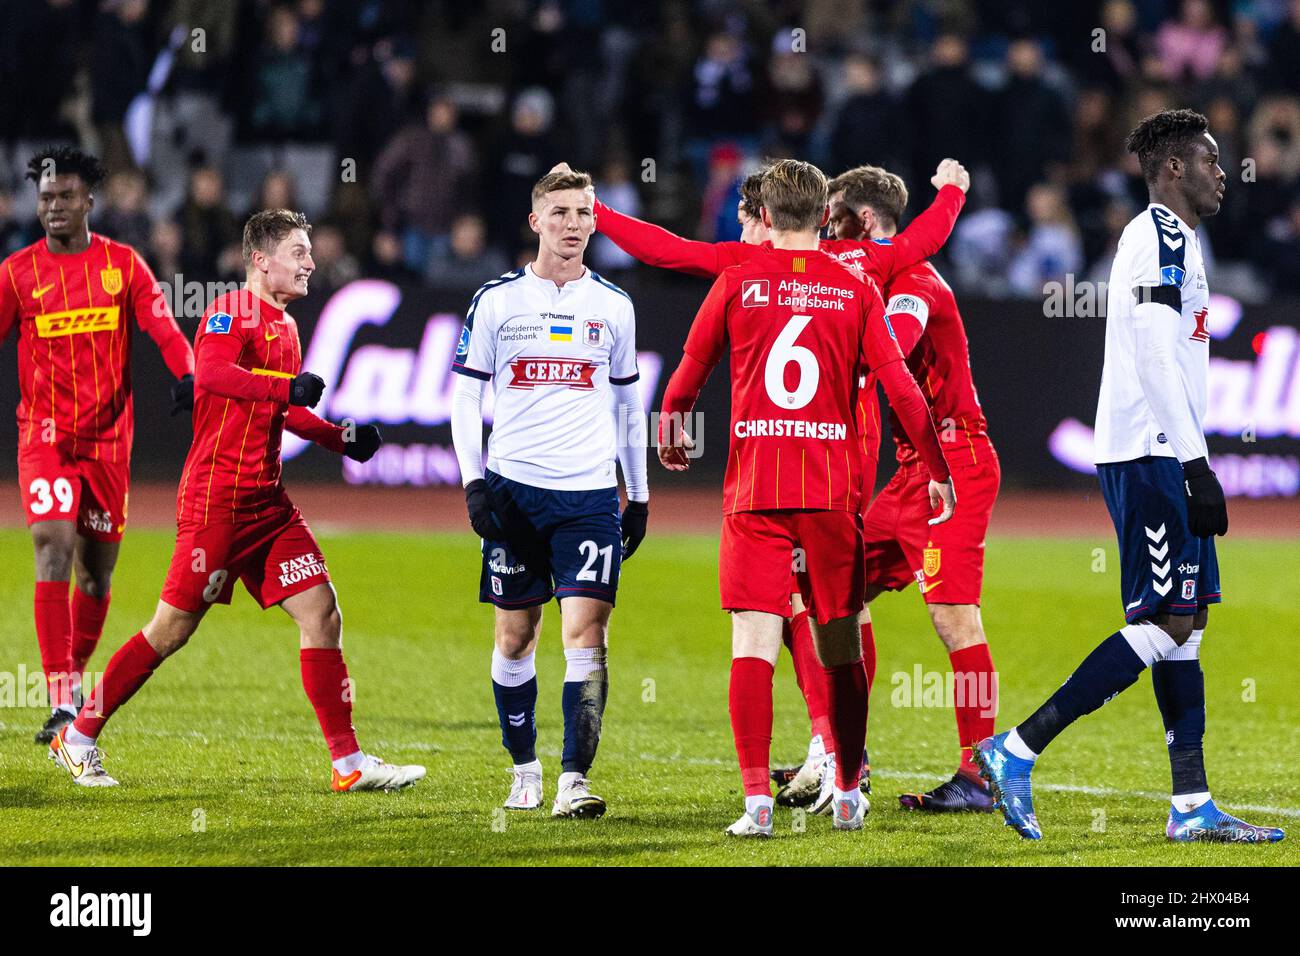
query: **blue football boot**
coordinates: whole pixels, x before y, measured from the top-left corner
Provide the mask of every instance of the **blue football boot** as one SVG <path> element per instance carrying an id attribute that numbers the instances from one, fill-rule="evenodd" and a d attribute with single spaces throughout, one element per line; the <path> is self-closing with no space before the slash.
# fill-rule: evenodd
<path id="1" fill-rule="evenodd" d="M 1038 840 L 1043 836 L 1034 812 L 1030 779 L 1034 762 L 1016 757 L 1004 747 L 1009 732 L 1004 732 L 976 743 L 973 753 L 973 758 L 984 778 L 989 781 L 996 802 L 993 806 L 1002 810 L 1005 823 L 1013 828 L 1025 839 Z"/>
<path id="2" fill-rule="evenodd" d="M 1247 823 L 1220 810 L 1212 799 L 1189 813 L 1182 813 L 1171 807 L 1166 833 L 1169 840 L 1179 842 L 1217 842 L 1268 843 L 1284 840 L 1285 832 L 1282 828 L 1258 826 Z"/>

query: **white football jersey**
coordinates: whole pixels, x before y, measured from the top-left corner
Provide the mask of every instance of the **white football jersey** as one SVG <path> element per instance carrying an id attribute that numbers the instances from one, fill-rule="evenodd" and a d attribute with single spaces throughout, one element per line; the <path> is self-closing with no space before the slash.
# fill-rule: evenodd
<path id="1" fill-rule="evenodd" d="M 1185 399 L 1193 421 L 1201 426 L 1207 409 L 1207 380 L 1210 337 L 1207 328 L 1209 293 L 1198 235 L 1165 206 L 1154 202 L 1130 222 L 1122 233 L 1108 283 L 1105 353 L 1095 431 L 1094 462 L 1101 463 L 1129 461 L 1148 456 L 1174 457 L 1174 452 L 1149 407 L 1136 371 L 1144 357 L 1135 353 L 1134 310 L 1138 300 L 1134 290 L 1143 287 L 1178 286 L 1181 294 L 1181 312 L 1175 356 Z M 1207 454 L 1203 433 L 1198 433 L 1202 456 Z"/>
<path id="2" fill-rule="evenodd" d="M 593 490 L 617 486 L 617 441 L 614 398 L 610 385 L 630 385 L 638 380 L 634 309 L 628 294 L 590 270 L 560 287 L 536 275 L 529 264 L 486 283 L 472 299 L 452 369 L 494 384 L 494 421 L 488 447 L 488 468 L 504 477 L 533 486 L 558 490 Z"/>

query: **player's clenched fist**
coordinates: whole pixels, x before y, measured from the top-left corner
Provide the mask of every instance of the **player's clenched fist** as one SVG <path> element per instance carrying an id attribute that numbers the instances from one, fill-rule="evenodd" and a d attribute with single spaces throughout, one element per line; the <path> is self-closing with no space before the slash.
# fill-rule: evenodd
<path id="1" fill-rule="evenodd" d="M 1203 457 L 1183 463 L 1184 484 L 1187 506 L 1189 528 L 1194 536 L 1203 538 L 1227 534 L 1228 520 L 1225 496 L 1215 473 L 1210 469 L 1207 459 Z"/>
<path id="2" fill-rule="evenodd" d="M 950 476 L 946 482 L 939 482 L 932 479 L 929 484 L 929 496 L 932 510 L 942 507 L 942 512 L 938 517 L 929 519 L 929 525 L 941 524 L 949 520 L 953 515 L 955 510 L 956 500 L 954 485 Z"/>
<path id="3" fill-rule="evenodd" d="M 624 561 L 630 558 L 646 535 L 648 520 L 648 502 L 638 502 L 629 500 L 622 514 L 621 521 L 622 557 Z"/>
<path id="4" fill-rule="evenodd" d="M 292 379 L 290 387 L 290 404 L 300 406 L 315 407 L 321 399 L 325 385 L 324 380 L 315 374 L 307 372 L 302 372 Z"/>
<path id="5" fill-rule="evenodd" d="M 488 540 L 501 540 L 504 536 L 504 524 L 496 513 L 490 490 L 484 479 L 476 479 L 465 486 L 466 501 L 471 526 L 479 537 Z"/>
<path id="6" fill-rule="evenodd" d="M 955 185 L 965 193 L 969 190 L 971 182 L 970 175 L 964 166 L 955 159 L 948 158 L 941 161 L 931 181 L 936 190 L 946 185 Z"/>
<path id="7" fill-rule="evenodd" d="M 372 458 L 382 444 L 382 437 L 376 425 L 369 424 L 356 427 L 351 438 L 345 438 L 343 454 L 350 459 L 360 462 L 367 462 Z"/>

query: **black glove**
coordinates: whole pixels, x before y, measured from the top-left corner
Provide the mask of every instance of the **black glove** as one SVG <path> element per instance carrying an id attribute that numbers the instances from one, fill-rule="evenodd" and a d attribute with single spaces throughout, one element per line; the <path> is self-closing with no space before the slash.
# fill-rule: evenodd
<path id="1" fill-rule="evenodd" d="M 173 406 L 169 414 L 173 417 L 183 411 L 189 411 L 193 409 L 194 401 L 194 376 L 190 374 L 185 374 L 171 387 L 171 395 Z"/>
<path id="2" fill-rule="evenodd" d="M 317 375 L 307 372 L 302 372 L 291 380 L 289 404 L 300 406 L 315 407 L 321 399 L 325 385 L 324 380 Z"/>
<path id="3" fill-rule="evenodd" d="M 496 513 L 491 492 L 484 479 L 475 479 L 465 487 L 466 500 L 470 523 L 475 533 L 485 540 L 503 540 L 505 536 L 505 524 Z"/>
<path id="4" fill-rule="evenodd" d="M 628 501 L 621 517 L 622 557 L 625 561 L 633 555 L 646 535 L 648 519 L 648 502 Z"/>
<path id="5" fill-rule="evenodd" d="M 1225 497 L 1221 486 L 1214 472 L 1210 469 L 1207 459 L 1203 457 L 1183 463 L 1184 480 L 1189 527 L 1193 535 L 1204 538 L 1214 535 L 1225 535 L 1228 529 L 1228 520 Z"/>
<path id="6" fill-rule="evenodd" d="M 362 462 L 369 461 L 374 455 L 382 444 L 383 440 L 378 428 L 372 425 L 354 426 L 354 434 L 351 440 L 345 438 L 343 455 L 355 461 Z"/>

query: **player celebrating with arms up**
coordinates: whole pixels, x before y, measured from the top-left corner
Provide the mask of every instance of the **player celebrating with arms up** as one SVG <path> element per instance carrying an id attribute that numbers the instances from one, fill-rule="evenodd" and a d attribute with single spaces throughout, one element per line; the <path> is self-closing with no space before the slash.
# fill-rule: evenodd
<path id="1" fill-rule="evenodd" d="M 1043 836 L 1033 806 L 1030 778 L 1037 757 L 1065 728 L 1133 685 L 1148 666 L 1164 725 L 1172 775 L 1172 801 L 1165 833 L 1171 841 L 1274 842 L 1284 838 L 1283 829 L 1249 824 L 1221 811 L 1211 798 L 1204 769 L 1205 695 L 1199 652 L 1211 604 L 1221 602 L 1214 536 L 1226 534 L 1228 521 L 1224 492 L 1209 465 L 1202 423 L 1206 412 L 1209 335 L 1206 325 L 1209 297 L 1197 228 L 1203 218 L 1218 213 L 1227 181 L 1205 117 L 1190 110 L 1166 110 L 1146 118 L 1129 134 L 1125 146 L 1138 157 L 1149 190 L 1150 206 L 1130 222 L 1121 236 L 1108 287 L 1106 341 L 1095 436 L 1095 452 L 1102 491 L 1117 532 L 1126 625 L 1101 643 L 1039 709 L 1015 728 L 979 742 L 974 756 L 995 790 L 1006 822 L 1027 840 Z"/>
<path id="2" fill-rule="evenodd" d="M 18 407 L 19 483 L 36 552 L 35 625 L 53 713 L 34 739 L 43 745 L 75 717 L 81 673 L 98 644 L 109 605 L 111 580 L 125 527 L 134 421 L 130 369 L 132 320 L 153 339 L 178 382 L 173 391 L 174 413 L 193 407 L 193 356 L 149 267 L 133 248 L 89 231 L 87 220 L 104 173 L 96 157 L 67 146 L 43 150 L 29 160 L 27 177 L 37 184 L 37 213 L 46 238 L 12 254 L 0 266 L 0 343 L 15 323 L 19 326 L 18 376 L 21 399 Z M 76 585 L 69 600 L 69 580 L 75 569 Z"/>
<path id="3" fill-rule="evenodd" d="M 537 260 L 484 285 L 473 298 L 452 369 L 461 375 L 453 396 L 452 427 L 472 528 L 483 538 L 480 601 L 494 605 L 495 645 L 490 668 L 504 745 L 513 758 L 514 780 L 505 808 L 526 811 L 540 807 L 543 795 L 541 764 L 536 755 L 536 647 L 542 625 L 542 608 L 553 596 L 559 598 L 566 669 L 563 691 L 564 746 L 553 816 L 595 818 L 606 812 L 605 800 L 591 793 L 586 775 L 595 759 L 607 694 L 607 638 L 623 560 L 630 558 L 645 535 L 648 512 L 643 404 L 638 393 L 634 310 L 627 294 L 583 265 L 583 253 L 594 230 L 590 177 L 584 173 L 552 171 L 534 185 L 529 225 L 540 238 Z M 483 468 L 481 400 L 486 381 L 494 384 L 495 411 L 485 475 Z M 629 500 L 620 520 L 615 459 L 621 466 Z"/>
<path id="4" fill-rule="evenodd" d="M 422 766 L 392 766 L 360 750 L 353 727 L 351 685 L 341 647 L 341 619 L 336 596 L 316 540 L 282 484 L 281 440 L 284 429 L 358 461 L 370 460 L 382 441 L 375 426 L 334 426 L 307 410 L 319 401 L 326 383 L 301 368 L 302 355 L 296 324 L 284 308 L 306 295 L 313 268 L 308 224 L 303 214 L 275 208 L 252 215 L 244 227 L 243 253 L 247 271 L 246 288 L 215 298 L 202 319 L 196 337 L 197 376 L 193 442 L 179 485 L 177 513 L 178 532 L 171 565 L 153 620 L 114 654 L 99 685 L 75 721 L 51 741 L 51 756 L 82 786 L 114 786 L 117 782 L 105 772 L 96 741 L 106 722 L 152 675 L 161 662 L 186 644 L 213 603 L 229 604 L 237 578 L 263 609 L 279 604 L 299 625 L 302 684 L 320 722 L 333 761 L 332 790 L 401 789 L 426 775 Z"/>
<path id="5" fill-rule="evenodd" d="M 658 456 L 669 470 L 685 470 L 691 441 L 680 425 L 729 342 L 732 362 L 732 436 L 724 486 L 724 520 L 719 560 L 722 607 L 732 612 L 733 650 L 730 691 L 732 725 L 746 797 L 744 815 L 726 831 L 735 836 L 770 837 L 773 829 L 769 765 L 772 724 L 772 681 L 784 618 L 791 617 L 791 568 L 815 615 L 813 638 L 827 674 L 831 728 L 836 750 L 854 759 L 838 761 L 832 810 L 836 829 L 860 829 L 867 805 L 858 788 L 867 713 L 867 690 L 858 622 L 864 587 L 864 559 L 859 511 L 867 460 L 854 414 L 861 375 L 875 371 L 931 473 L 931 504 L 946 506 L 938 522 L 950 518 L 955 500 L 948 470 L 924 401 L 887 326 L 878 288 L 818 249 L 817 231 L 827 220 L 827 181 L 815 165 L 784 159 L 771 167 L 762 183 L 763 220 L 772 246 L 721 273 L 699 311 L 665 395 Z"/>

